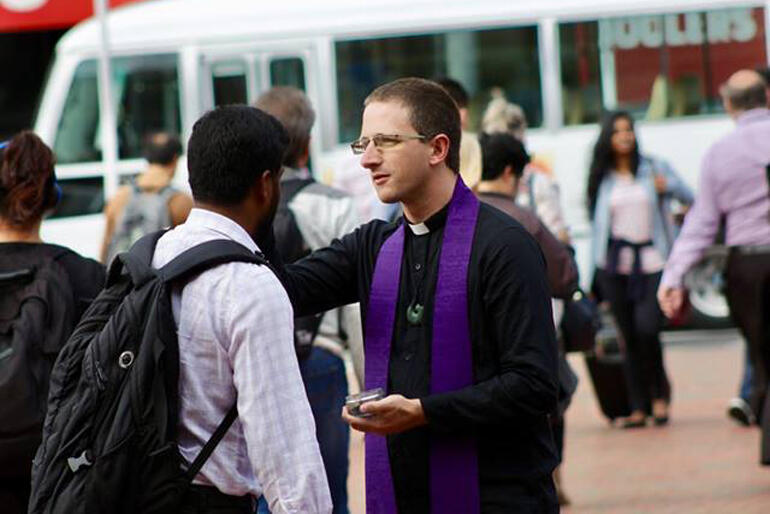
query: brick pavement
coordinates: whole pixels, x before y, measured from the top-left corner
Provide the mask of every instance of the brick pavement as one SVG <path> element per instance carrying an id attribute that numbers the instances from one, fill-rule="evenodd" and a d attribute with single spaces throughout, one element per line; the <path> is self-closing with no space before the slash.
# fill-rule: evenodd
<path id="1" fill-rule="evenodd" d="M 730 332 L 719 342 L 667 345 L 665 358 L 673 389 L 671 420 L 669 426 L 629 430 L 610 426 L 600 414 L 582 356 L 569 356 L 582 381 L 567 415 L 567 432 L 564 483 L 574 505 L 564 510 L 565 514 L 602 513 L 738 513 L 745 514 L 770 512 L 770 469 L 758 466 L 759 432 L 754 428 L 739 427 L 725 417 L 726 402 L 735 392 L 742 361 L 742 343 L 735 333 Z"/>
<path id="2" fill-rule="evenodd" d="M 601 415 L 593 395 L 593 390 L 581 355 L 571 355 L 570 360 L 582 381 L 567 415 L 566 456 L 563 481 L 573 505 L 563 510 L 564 514 L 612 513 L 623 514 L 651 513 L 718 514 L 770 514 L 770 469 L 758 466 L 758 430 L 740 427 L 729 421 L 724 414 L 727 400 L 735 393 L 742 360 L 742 344 L 734 333 L 728 332 L 716 342 L 679 344 L 667 346 L 665 357 L 674 395 L 669 426 L 624 430 L 609 425 Z M 363 514 L 363 445 L 361 436 L 354 432 L 351 442 L 351 470 L 349 484 L 351 514 Z"/>

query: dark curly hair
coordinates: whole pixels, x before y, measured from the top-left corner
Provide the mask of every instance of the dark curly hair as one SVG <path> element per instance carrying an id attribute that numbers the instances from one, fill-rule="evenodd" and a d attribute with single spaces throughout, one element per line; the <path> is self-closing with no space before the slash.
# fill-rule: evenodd
<path id="1" fill-rule="evenodd" d="M 0 217 L 9 225 L 18 228 L 28 228 L 39 222 L 47 210 L 52 209 L 56 204 L 57 199 L 54 170 L 55 158 L 50 148 L 32 131 L 22 131 L 12 138 L 4 149 L 0 151 Z"/>
<path id="2" fill-rule="evenodd" d="M 634 120 L 627 111 L 612 111 L 607 114 L 602 122 L 600 134 L 594 146 L 592 159 L 589 171 L 587 191 L 588 210 L 589 218 L 593 220 L 599 188 L 603 179 L 615 164 L 615 156 L 612 146 L 612 138 L 615 122 L 619 119 L 625 119 L 629 121 L 632 131 L 634 127 Z M 635 141 L 631 156 L 631 171 L 635 177 L 641 160 L 637 141 Z"/>
<path id="3" fill-rule="evenodd" d="M 236 205 L 246 197 L 249 187 L 266 171 L 279 172 L 289 140 L 284 128 L 274 117 L 256 108 L 244 105 L 227 105 L 208 112 L 195 123 L 188 144 L 188 157 L 189 183 L 195 200 L 220 205 Z"/>

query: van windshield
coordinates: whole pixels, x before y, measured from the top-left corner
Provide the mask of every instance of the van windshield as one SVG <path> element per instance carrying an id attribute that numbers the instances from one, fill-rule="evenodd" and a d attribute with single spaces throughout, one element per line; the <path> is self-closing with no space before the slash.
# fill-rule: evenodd
<path id="1" fill-rule="evenodd" d="M 165 131 L 179 134 L 181 127 L 180 100 L 177 58 L 174 54 L 120 57 L 112 59 L 113 95 L 115 102 L 118 143 L 118 155 L 120 159 L 141 157 L 144 138 L 152 132 Z M 58 163 L 63 164 L 98 161 L 102 158 L 101 151 L 97 72 L 97 60 L 85 60 L 76 68 L 59 123 L 54 145 Z"/>

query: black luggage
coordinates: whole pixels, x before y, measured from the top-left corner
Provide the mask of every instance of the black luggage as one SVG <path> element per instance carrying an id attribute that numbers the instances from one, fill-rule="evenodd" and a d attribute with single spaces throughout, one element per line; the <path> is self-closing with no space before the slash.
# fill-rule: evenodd
<path id="1" fill-rule="evenodd" d="M 585 360 L 599 405 L 602 412 L 611 422 L 618 418 L 629 416 L 631 411 L 628 389 L 624 369 L 624 361 L 625 357 L 621 350 L 616 329 L 611 323 L 606 323 L 597 335 L 595 350 L 585 353 Z"/>

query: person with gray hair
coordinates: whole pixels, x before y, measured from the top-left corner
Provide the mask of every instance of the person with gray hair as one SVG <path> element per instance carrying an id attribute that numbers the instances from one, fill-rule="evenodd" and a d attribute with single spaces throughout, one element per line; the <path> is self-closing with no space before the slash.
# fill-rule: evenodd
<path id="1" fill-rule="evenodd" d="M 552 175 L 550 167 L 545 161 L 534 156 L 525 169 L 524 174 L 520 180 L 520 184 L 516 200 L 519 204 L 532 210 L 557 237 L 564 243 L 569 243 L 569 235 L 560 201 L 560 193 L 558 184 Z M 527 121 L 525 113 L 519 105 L 509 102 L 500 88 L 494 88 L 491 93 L 492 98 L 486 108 L 482 118 L 482 132 L 488 134 L 501 133 L 508 133 L 523 142 L 527 126 Z"/>
<path id="2" fill-rule="evenodd" d="M 743 380 L 738 397 L 732 399 L 728 406 L 728 415 L 745 426 L 759 420 L 763 428 L 761 462 L 770 466 L 770 396 L 768 392 L 770 361 L 768 343 L 768 326 L 763 320 L 770 307 L 770 200 L 768 181 L 770 177 L 770 111 L 767 107 L 766 84 L 761 75 L 754 70 L 740 70 L 732 75 L 721 89 L 725 110 L 736 123 L 736 129 L 712 145 L 704 157 L 697 197 L 666 264 L 658 292 L 658 299 L 662 310 L 669 317 L 675 316 L 682 306 L 685 293 L 684 274 L 701 259 L 707 247 L 713 244 L 723 219 L 725 223 L 725 243 L 730 249 L 725 272 L 727 300 L 732 317 L 747 342 L 747 349 Z"/>
<path id="3" fill-rule="evenodd" d="M 283 260 L 291 262 L 354 230 L 360 223 L 352 198 L 345 193 L 316 182 L 308 169 L 311 132 L 315 119 L 315 113 L 307 95 L 294 87 L 273 87 L 257 99 L 255 106 L 278 119 L 289 135 L 289 143 L 283 159 L 284 172 L 281 178 L 281 201 L 274 225 L 276 246 Z M 347 489 L 349 426 L 339 417 L 348 391 L 344 360 L 345 347 L 350 348 L 359 377 L 362 381 L 363 351 L 359 308 L 356 304 L 338 308 L 319 316 L 295 317 L 295 340 L 301 373 L 316 424 L 316 433 L 329 483 L 335 514 L 348 513 Z M 259 512 L 267 512 L 266 506 L 261 503 Z"/>

